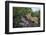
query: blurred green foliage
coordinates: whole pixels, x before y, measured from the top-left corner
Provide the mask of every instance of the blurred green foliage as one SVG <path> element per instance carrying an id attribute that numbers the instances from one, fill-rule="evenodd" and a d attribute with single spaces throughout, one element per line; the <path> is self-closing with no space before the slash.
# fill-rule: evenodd
<path id="1" fill-rule="evenodd" d="M 19 7 L 13 7 L 13 16 L 22 16 L 32 12 L 32 9 L 31 8 Z"/>
<path id="2" fill-rule="evenodd" d="M 40 17 L 40 10 L 38 11 L 32 12 L 31 15 L 33 17 Z"/>

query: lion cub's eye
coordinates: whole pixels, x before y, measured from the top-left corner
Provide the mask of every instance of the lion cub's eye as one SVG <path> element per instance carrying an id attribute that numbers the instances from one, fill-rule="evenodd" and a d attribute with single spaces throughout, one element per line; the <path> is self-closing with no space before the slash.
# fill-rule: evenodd
<path id="1" fill-rule="evenodd" d="M 34 23 L 34 21 L 31 22 Z"/>

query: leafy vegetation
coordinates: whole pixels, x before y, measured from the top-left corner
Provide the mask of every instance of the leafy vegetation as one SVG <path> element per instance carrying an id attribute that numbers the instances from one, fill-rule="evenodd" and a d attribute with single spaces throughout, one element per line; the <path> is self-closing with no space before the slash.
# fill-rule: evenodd
<path id="1" fill-rule="evenodd" d="M 40 17 L 40 10 L 38 11 L 32 12 L 31 16 L 32 15 L 34 17 Z"/>

